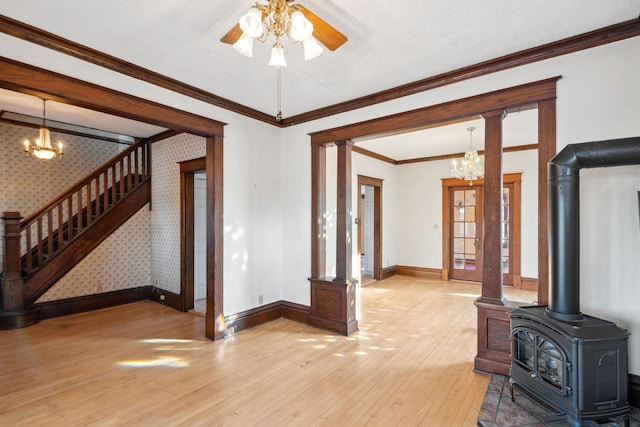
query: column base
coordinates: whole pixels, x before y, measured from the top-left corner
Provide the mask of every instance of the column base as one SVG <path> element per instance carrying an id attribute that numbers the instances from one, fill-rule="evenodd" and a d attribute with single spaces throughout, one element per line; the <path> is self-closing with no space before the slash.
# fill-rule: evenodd
<path id="1" fill-rule="evenodd" d="M 11 311 L 0 311 L 0 330 L 19 329 L 38 323 L 39 319 L 38 313 L 40 308 L 33 308 Z"/>
<path id="2" fill-rule="evenodd" d="M 499 299 L 480 298 L 474 302 L 478 310 L 478 352 L 474 361 L 474 369 L 475 371 L 508 376 L 511 363 L 510 322 L 510 313 L 513 307 L 503 305 Z"/>
<path id="3" fill-rule="evenodd" d="M 343 335 L 348 335 L 358 330 L 358 323 L 355 317 L 355 311 L 356 297 L 355 292 L 357 281 L 354 279 L 343 280 L 331 278 L 310 278 L 311 286 L 311 303 L 309 319 L 309 324 L 318 327 L 336 332 Z"/>

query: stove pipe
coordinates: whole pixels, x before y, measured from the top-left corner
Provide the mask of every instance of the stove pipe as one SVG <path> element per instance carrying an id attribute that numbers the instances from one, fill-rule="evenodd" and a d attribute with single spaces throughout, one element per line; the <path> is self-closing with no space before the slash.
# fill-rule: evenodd
<path id="1" fill-rule="evenodd" d="M 546 310 L 548 316 L 557 320 L 568 321 L 581 320 L 580 303 L 580 258 L 579 243 L 580 239 L 579 190 L 579 171 L 583 168 L 591 168 L 640 164 L 640 137 L 572 144 L 568 145 L 549 162 L 548 167 L 549 249 L 550 288 L 549 304 Z"/>

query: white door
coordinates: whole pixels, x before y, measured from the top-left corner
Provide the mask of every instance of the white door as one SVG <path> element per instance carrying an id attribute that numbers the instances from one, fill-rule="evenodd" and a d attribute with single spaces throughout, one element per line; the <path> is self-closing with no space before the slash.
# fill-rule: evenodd
<path id="1" fill-rule="evenodd" d="M 194 301 L 206 298 L 206 173 L 198 173 L 194 175 Z"/>

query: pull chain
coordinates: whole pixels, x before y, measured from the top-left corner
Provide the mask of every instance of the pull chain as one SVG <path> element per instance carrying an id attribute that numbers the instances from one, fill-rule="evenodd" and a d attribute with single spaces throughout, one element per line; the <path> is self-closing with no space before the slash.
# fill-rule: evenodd
<path id="1" fill-rule="evenodd" d="M 279 65 L 277 68 L 277 106 L 278 112 L 276 116 L 276 121 L 280 123 L 283 119 L 281 106 L 282 98 L 281 72 L 281 68 Z"/>

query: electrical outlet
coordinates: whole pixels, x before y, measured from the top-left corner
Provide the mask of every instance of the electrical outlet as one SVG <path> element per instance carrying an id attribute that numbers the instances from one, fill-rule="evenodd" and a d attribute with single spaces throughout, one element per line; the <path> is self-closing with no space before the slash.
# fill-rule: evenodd
<path id="1" fill-rule="evenodd" d="M 160 300 L 163 301 L 165 300 L 165 295 L 161 294 L 160 296 Z"/>

